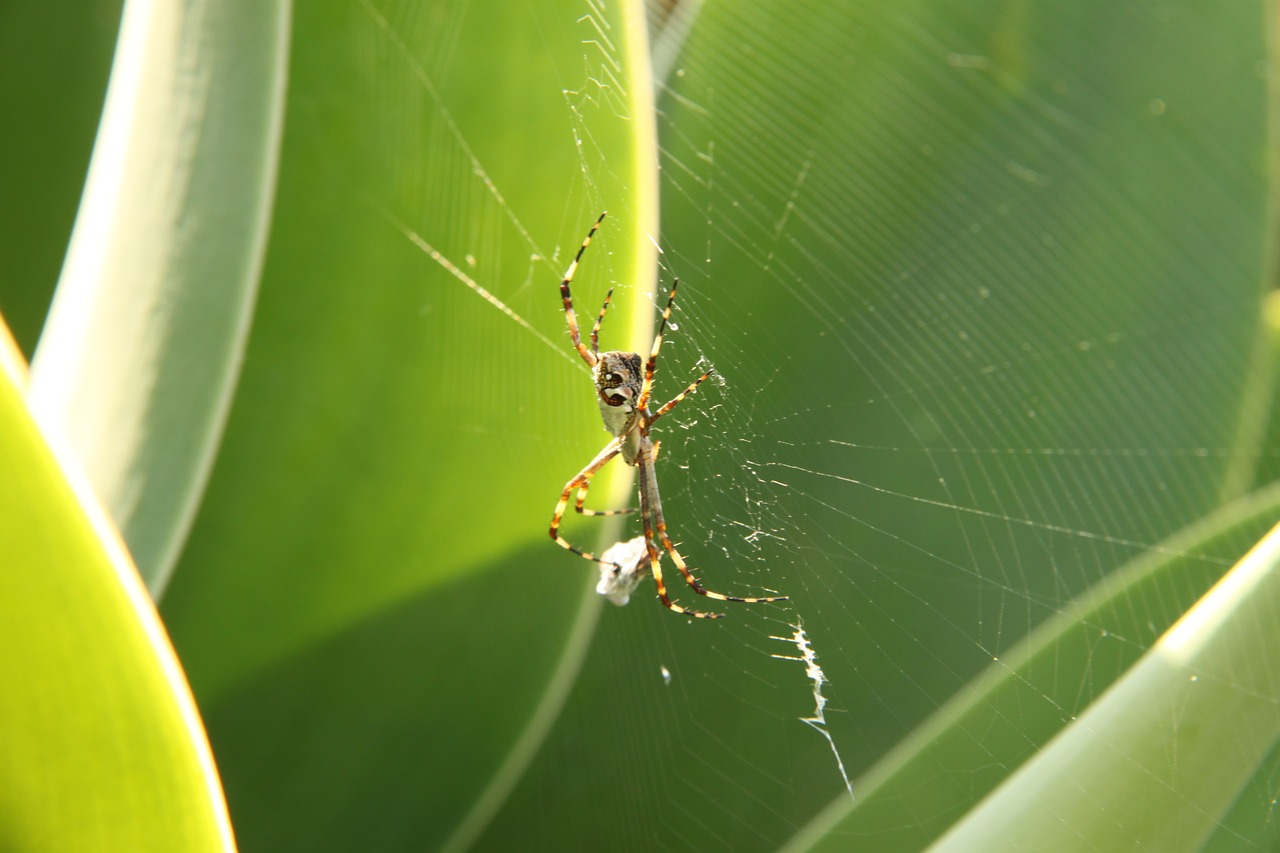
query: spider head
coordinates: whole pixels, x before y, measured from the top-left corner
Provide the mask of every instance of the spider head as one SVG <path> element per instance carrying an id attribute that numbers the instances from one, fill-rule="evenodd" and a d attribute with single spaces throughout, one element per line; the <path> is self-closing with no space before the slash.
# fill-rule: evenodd
<path id="1" fill-rule="evenodd" d="M 614 435 L 620 435 L 629 427 L 635 412 L 635 406 L 643 385 L 643 372 L 641 356 L 631 352 L 609 351 L 600 354 L 593 371 L 593 376 L 598 396 L 598 400 L 606 429 Z"/>

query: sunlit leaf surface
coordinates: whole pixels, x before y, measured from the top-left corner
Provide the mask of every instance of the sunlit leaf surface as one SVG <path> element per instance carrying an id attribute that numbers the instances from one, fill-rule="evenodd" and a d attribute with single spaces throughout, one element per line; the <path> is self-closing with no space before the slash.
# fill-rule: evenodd
<path id="1" fill-rule="evenodd" d="M 207 742 L 186 683 L 145 590 L 101 510 L 85 502 L 87 487 L 70 483 L 35 425 L 25 402 L 21 361 L 4 324 L 0 325 L 0 525 L 0 746 L 0 846 L 11 851 L 72 850 L 213 851 L 233 848 L 226 813 Z"/>

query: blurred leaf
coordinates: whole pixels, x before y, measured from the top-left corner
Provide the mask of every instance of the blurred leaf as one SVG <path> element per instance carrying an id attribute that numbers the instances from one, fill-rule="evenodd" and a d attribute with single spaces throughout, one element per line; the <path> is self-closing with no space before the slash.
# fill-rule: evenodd
<path id="1" fill-rule="evenodd" d="M 231 850 L 234 846 L 213 762 L 191 696 L 149 598 L 111 528 L 85 488 L 68 481 L 34 423 L 23 399 L 21 358 L 5 327 L 0 323 L 0 524 L 0 548 L 4 569 L 0 574 L 0 683 L 0 845 L 6 850 L 132 850 L 136 851 Z"/>
<path id="2" fill-rule="evenodd" d="M 1216 828 L 1238 793 L 1280 739 L 1280 720 L 1271 691 L 1280 680 L 1280 668 L 1271 652 L 1275 617 L 1280 608 L 1280 527 L 1276 528 L 1165 635 L 1152 650 L 1063 733 L 947 834 L 935 849 L 942 851 L 989 850 L 996 838 L 1004 849 L 1025 849 L 1052 837 L 1068 837 L 1075 848 L 1197 849 Z M 1120 822 L 1103 804 L 1124 802 L 1124 817 Z"/>
<path id="3" fill-rule="evenodd" d="M 9 167 L 0 170 L 0 261 L 7 272 L 0 293 L 0 309 L 27 358 L 34 350 L 66 252 L 100 115 L 118 29 L 122 0 L 49 0 L 45 2 L 10 2 L 0 5 L 0 112 L 21 124 L 22 131 L 0 135 L 0 150 Z"/>
<path id="4" fill-rule="evenodd" d="M 244 379 L 209 497 L 165 609 L 206 711 L 239 830 L 249 846 L 420 847 L 476 837 L 483 848 L 617 846 L 759 849 L 784 842 L 842 790 L 828 747 L 797 719 L 813 707 L 802 670 L 768 657 L 802 617 L 830 681 L 830 728 L 852 772 L 868 769 L 991 663 L 1105 577 L 1218 508 L 1260 454 L 1243 441 L 1265 408 L 1251 398 L 1273 366 L 1260 341 L 1259 307 L 1268 269 L 1267 108 L 1260 6 L 1189 5 L 1169 14 L 1099 2 L 1058 6 L 914 3 L 799 7 L 706 3 L 690 31 L 661 108 L 664 276 L 685 282 L 658 389 L 673 394 L 700 356 L 711 360 L 725 384 L 705 387 L 664 431 L 663 484 L 669 515 L 709 584 L 732 591 L 771 587 L 792 595 L 794 612 L 736 607 L 721 625 L 690 625 L 653 605 L 608 611 L 587 651 L 595 605 L 582 606 L 584 568 L 545 541 L 555 491 L 603 443 L 585 381 L 566 344 L 555 283 L 598 209 L 612 213 L 574 281 L 579 305 L 596 305 L 607 282 L 623 311 L 651 305 L 652 277 L 632 273 L 645 215 L 630 202 L 629 125 L 604 44 L 621 44 L 623 28 L 570 5 L 500 15 L 485 8 L 367 3 L 299 10 L 279 208 Z M 1100 695 L 1247 547 L 1258 531 L 1242 529 L 1184 557 L 1181 578 L 1121 596 L 1124 633 L 1085 637 L 1086 673 L 1017 694 L 1006 750 L 967 730 L 976 754 L 947 754 L 927 801 L 887 790 L 902 809 L 870 835 L 882 849 L 925 846 Z M 611 314 L 604 345 L 644 348 L 643 335 L 623 337 Z M 466 283 L 473 280 L 530 325 L 522 329 Z"/>
<path id="5" fill-rule="evenodd" d="M 585 584 L 590 567 L 553 546 L 546 533 L 556 491 L 576 468 L 582 448 L 605 443 L 583 369 L 564 336 L 558 280 L 601 209 L 611 213 L 574 283 L 584 316 L 593 317 L 610 275 L 631 282 L 654 246 L 639 239 L 657 212 L 644 198 L 633 115 L 647 110 L 646 91 L 622 93 L 629 60 L 617 10 L 604 10 L 617 45 L 581 46 L 602 34 L 572 1 L 517 8 L 496 2 L 435 6 L 359 3 L 307 4 L 296 9 L 290 96 L 274 228 L 243 378 L 208 497 L 164 608 L 212 731 L 238 832 L 250 847 L 430 847 L 467 828 L 466 814 L 486 798 L 500 807 L 503 779 L 518 780 L 520 743 L 536 749 L 576 671 L 598 608 Z M 625 343 L 629 317 L 648 328 L 649 304 L 631 292 L 610 311 L 607 339 Z M 466 281 L 492 292 L 534 329 L 519 326 Z M 587 189 L 574 179 L 586 169 L 603 177 Z M 548 400 L 582 400 L 566 414 Z M 365 789 L 363 805 L 351 804 L 352 783 Z M 594 499 L 610 500 L 603 480 Z"/>
<path id="6" fill-rule="evenodd" d="M 266 242 L 282 110 L 289 2 L 215 1 L 178 4 L 126 3 L 111 81 L 82 202 L 58 288 L 32 364 L 31 403 L 44 428 L 64 438 L 122 532 L 154 596 L 162 593 L 199 502 L 234 389 Z"/>
<path id="7" fill-rule="evenodd" d="M 947 803 L 954 783 L 937 772 L 938 768 L 1016 767 L 1033 754 L 1039 763 L 1047 753 L 1037 750 L 1063 729 L 1071 729 L 1075 750 L 1102 749 L 1085 772 L 1060 777 L 1098 801 L 1100 788 L 1117 778 L 1116 768 L 1101 763 L 1118 755 L 1134 761 L 1124 744 L 1140 744 L 1142 738 L 1095 731 L 1087 720 L 1062 720 L 1057 706 L 1062 684 L 1089 682 L 1108 639 L 1139 635 L 1148 623 L 1169 624 L 1194 605 L 1194 596 L 1204 585 L 1204 567 L 1192 555 L 1214 552 L 1241 538 L 1260 535 L 1280 512 L 1280 486 L 1274 486 L 1223 508 L 1110 576 L 1059 615 L 1048 620 L 900 744 L 863 778 L 856 803 L 839 797 L 786 849 L 841 849 L 854 837 L 875 837 L 883 849 L 918 849 L 921 837 L 944 832 L 956 816 L 942 808 L 925 820 L 917 813 L 922 802 Z M 1141 765 L 1141 779 L 1125 777 L 1125 827 L 1127 848 L 1139 844 L 1171 847 L 1163 832 L 1177 804 L 1151 802 L 1159 796 L 1191 799 L 1201 808 L 1185 810 L 1228 831 L 1253 815 L 1224 821 L 1224 808 L 1206 809 L 1206 797 L 1234 791 L 1258 767 L 1266 775 L 1274 765 L 1262 750 L 1247 750 L 1246 775 L 1227 780 L 1221 774 L 1191 773 L 1194 778 L 1213 781 L 1212 790 L 1190 798 L 1172 779 L 1189 775 L 1178 763 L 1162 766 Z M 1211 721 L 1200 730 L 1221 740 L 1213 750 L 1190 749 L 1191 761 L 1225 750 L 1235 752 L 1237 723 L 1216 725 L 1230 719 L 1241 698 L 1263 696 L 1265 691 L 1247 689 L 1227 672 L 1232 663 L 1255 657 L 1248 647 L 1269 634 L 1254 619 L 1238 633 L 1218 661 L 1200 661 L 1193 684 L 1202 684 Z M 1144 651 L 1140 645 L 1119 643 L 1106 650 L 1107 670 L 1126 670 L 1124 699 L 1165 747 L 1191 730 L 1190 719 L 1155 701 L 1164 690 L 1131 682 L 1132 668 Z M 1053 804 L 1052 816 L 1021 806 L 981 806 L 986 822 L 1034 814 L 1039 830 L 1071 836 L 1092 824 L 1114 836 L 1122 831 L 1102 812 L 1091 814 L 1088 805 L 1066 809 L 1066 793 L 1040 794 L 1041 804 Z M 968 826 L 969 839 L 1011 838 L 1010 829 L 980 831 Z M 1180 721 L 1173 729 L 1149 718 L 1148 708 Z M 1235 838 L 1265 838 L 1266 826 L 1235 832 Z M 1025 785 L 1022 772 L 1008 776 L 1006 785 Z M 1197 843 L 1204 833 L 1188 834 L 1183 827 L 1178 836 Z M 1251 729 L 1265 738 L 1266 724 Z"/>

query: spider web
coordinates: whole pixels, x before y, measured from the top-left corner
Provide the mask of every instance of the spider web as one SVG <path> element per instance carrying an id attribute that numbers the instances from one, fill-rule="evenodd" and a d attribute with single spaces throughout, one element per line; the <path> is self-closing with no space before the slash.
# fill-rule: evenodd
<path id="1" fill-rule="evenodd" d="M 599 208 L 611 214 L 574 282 L 580 317 L 590 317 L 608 285 L 616 305 L 640 303 L 639 329 L 671 277 L 682 286 L 660 361 L 655 400 L 666 401 L 706 368 L 716 374 L 659 425 L 659 476 L 670 531 L 707 587 L 733 595 L 787 593 L 787 605 L 725 605 L 728 618 L 713 624 L 680 618 L 653 604 L 643 585 L 624 610 L 593 611 L 570 687 L 526 758 L 461 818 L 455 846 L 640 849 L 766 849 L 805 840 L 819 814 L 876 808 L 834 837 L 878 849 L 923 847 L 956 818 L 956 802 L 980 799 L 1119 677 L 1266 529 L 1262 521 L 1215 539 L 1181 534 L 1271 475 L 1276 451 L 1248 426 L 1262 260 L 1264 191 L 1242 151 L 1265 138 L 1254 121 L 1265 88 L 1239 32 L 1217 32 L 1233 61 L 1187 43 L 1197 24 L 1141 9 L 1109 14 L 1103 5 L 1020 21 L 1009 9 L 903 7 L 893 14 L 835 2 L 806 12 L 744 4 L 679 5 L 650 19 L 657 70 L 662 210 L 659 283 L 631 281 L 612 232 L 635 218 L 621 167 L 604 156 L 603 126 L 628 116 L 619 19 L 592 3 L 575 19 L 536 18 L 580 44 L 582 76 L 545 82 L 564 92 L 564 144 L 577 150 L 553 247 L 491 166 L 492 157 L 447 107 L 449 35 L 465 14 L 445 20 L 430 62 L 407 44 L 405 20 L 369 0 L 359 15 L 396 87 L 382 98 L 424 104 L 429 147 L 447 166 L 406 178 L 411 202 L 370 201 L 387 228 L 463 288 L 452 309 L 485 322 L 508 356 L 545 360 L 545 399 L 576 426 L 539 412 L 515 434 L 484 420 L 465 425 L 532 444 L 528 476 L 551 483 L 544 506 L 525 507 L 535 528 L 551 510 L 555 490 L 602 445 L 588 379 L 572 363 L 554 286 Z M 964 753 L 951 762 L 921 746 L 922 732 L 960 714 L 989 674 L 1004 672 L 1016 696 L 996 708 L 991 726 L 950 735 Z M 431 232 L 428 200 L 446 195 L 476 214 L 467 233 Z M 569 520 L 572 535 L 607 546 L 638 534 L 636 521 Z M 601 335 L 604 348 L 647 348 L 616 306 Z M 1276 837 L 1272 808 L 1262 805 L 1261 830 L 1246 838 L 1224 823 L 1222 833 L 1248 847 Z M 1083 609 L 1082 596 L 1119 577 L 1128 591 L 1106 606 Z M 883 781 L 918 755 L 917 799 Z M 1128 65 L 1175 51 L 1182 68 L 1166 74 Z M 627 493 L 616 473 L 592 494 L 596 507 Z M 525 269 L 498 268 L 495 259 L 512 245 L 530 257 Z M 685 605 L 706 607 L 671 570 L 668 583 Z M 1028 667 L 1032 649 L 1054 661 L 1049 674 Z M 510 390 L 499 380 L 478 392 L 496 402 Z M 1274 781 L 1262 781 L 1254 799 L 1273 803 Z M 424 141 L 408 130 L 389 144 L 411 147 Z M 1090 42 L 1101 15 L 1112 35 Z M 1185 133 L 1197 121 L 1229 132 Z"/>

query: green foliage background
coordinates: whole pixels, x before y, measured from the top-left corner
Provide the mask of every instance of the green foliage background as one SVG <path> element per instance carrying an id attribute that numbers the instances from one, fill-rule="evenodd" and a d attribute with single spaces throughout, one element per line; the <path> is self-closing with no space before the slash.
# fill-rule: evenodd
<path id="1" fill-rule="evenodd" d="M 296 6 L 279 188 L 252 335 L 215 471 L 161 612 L 205 719 L 239 843 L 246 849 L 599 848 L 920 849 L 935 841 L 1099 698 L 1275 522 L 1274 348 L 1265 308 L 1275 274 L 1273 9 L 1262 3 L 833 2 L 813 5 L 705 2 L 684 41 L 671 20 L 653 27 L 681 50 L 657 97 L 662 179 L 649 172 L 631 54 L 620 9 L 584 22 L 582 4 L 334 2 Z M 585 307 L 619 283 L 607 344 L 642 349 L 655 273 L 646 266 L 647 187 L 661 190 L 662 279 L 686 282 L 659 386 L 672 394 L 705 356 L 725 379 L 686 403 L 663 451 L 663 492 L 704 577 L 723 587 L 785 589 L 822 654 L 836 708 L 830 723 L 859 797 L 845 795 L 825 742 L 795 720 L 812 709 L 799 667 L 766 657 L 792 613 L 734 611 L 719 623 L 687 623 L 646 600 L 603 612 L 577 564 L 545 540 L 555 490 L 603 443 L 582 370 L 571 365 L 555 285 L 586 227 L 606 206 L 612 216 L 574 286 Z M 35 343 L 70 225 L 114 38 L 112 3 L 63 31 L 23 3 L 4 11 L 5 108 L 55 132 L 6 135 L 4 253 L 10 259 L 0 309 L 28 354 Z M 1198 800 L 1156 766 L 1128 821 L 1086 806 L 1044 815 L 1045 843 L 1130 849 L 1175 815 L 1194 815 L 1176 839 L 1188 849 L 1275 845 L 1276 724 L 1254 726 L 1260 749 L 1231 763 L 1225 802 Z M 1275 671 L 1250 676 L 1204 673 L 1210 715 L 1152 727 L 1188 765 L 1244 742 L 1232 702 L 1247 689 L 1277 704 Z M 408 228 L 533 325 L 522 330 L 407 238 Z M 1280 641 L 1277 619 L 1250 620 L 1249 642 Z M 776 533 L 748 546 L 733 535 L 735 521 Z"/>

